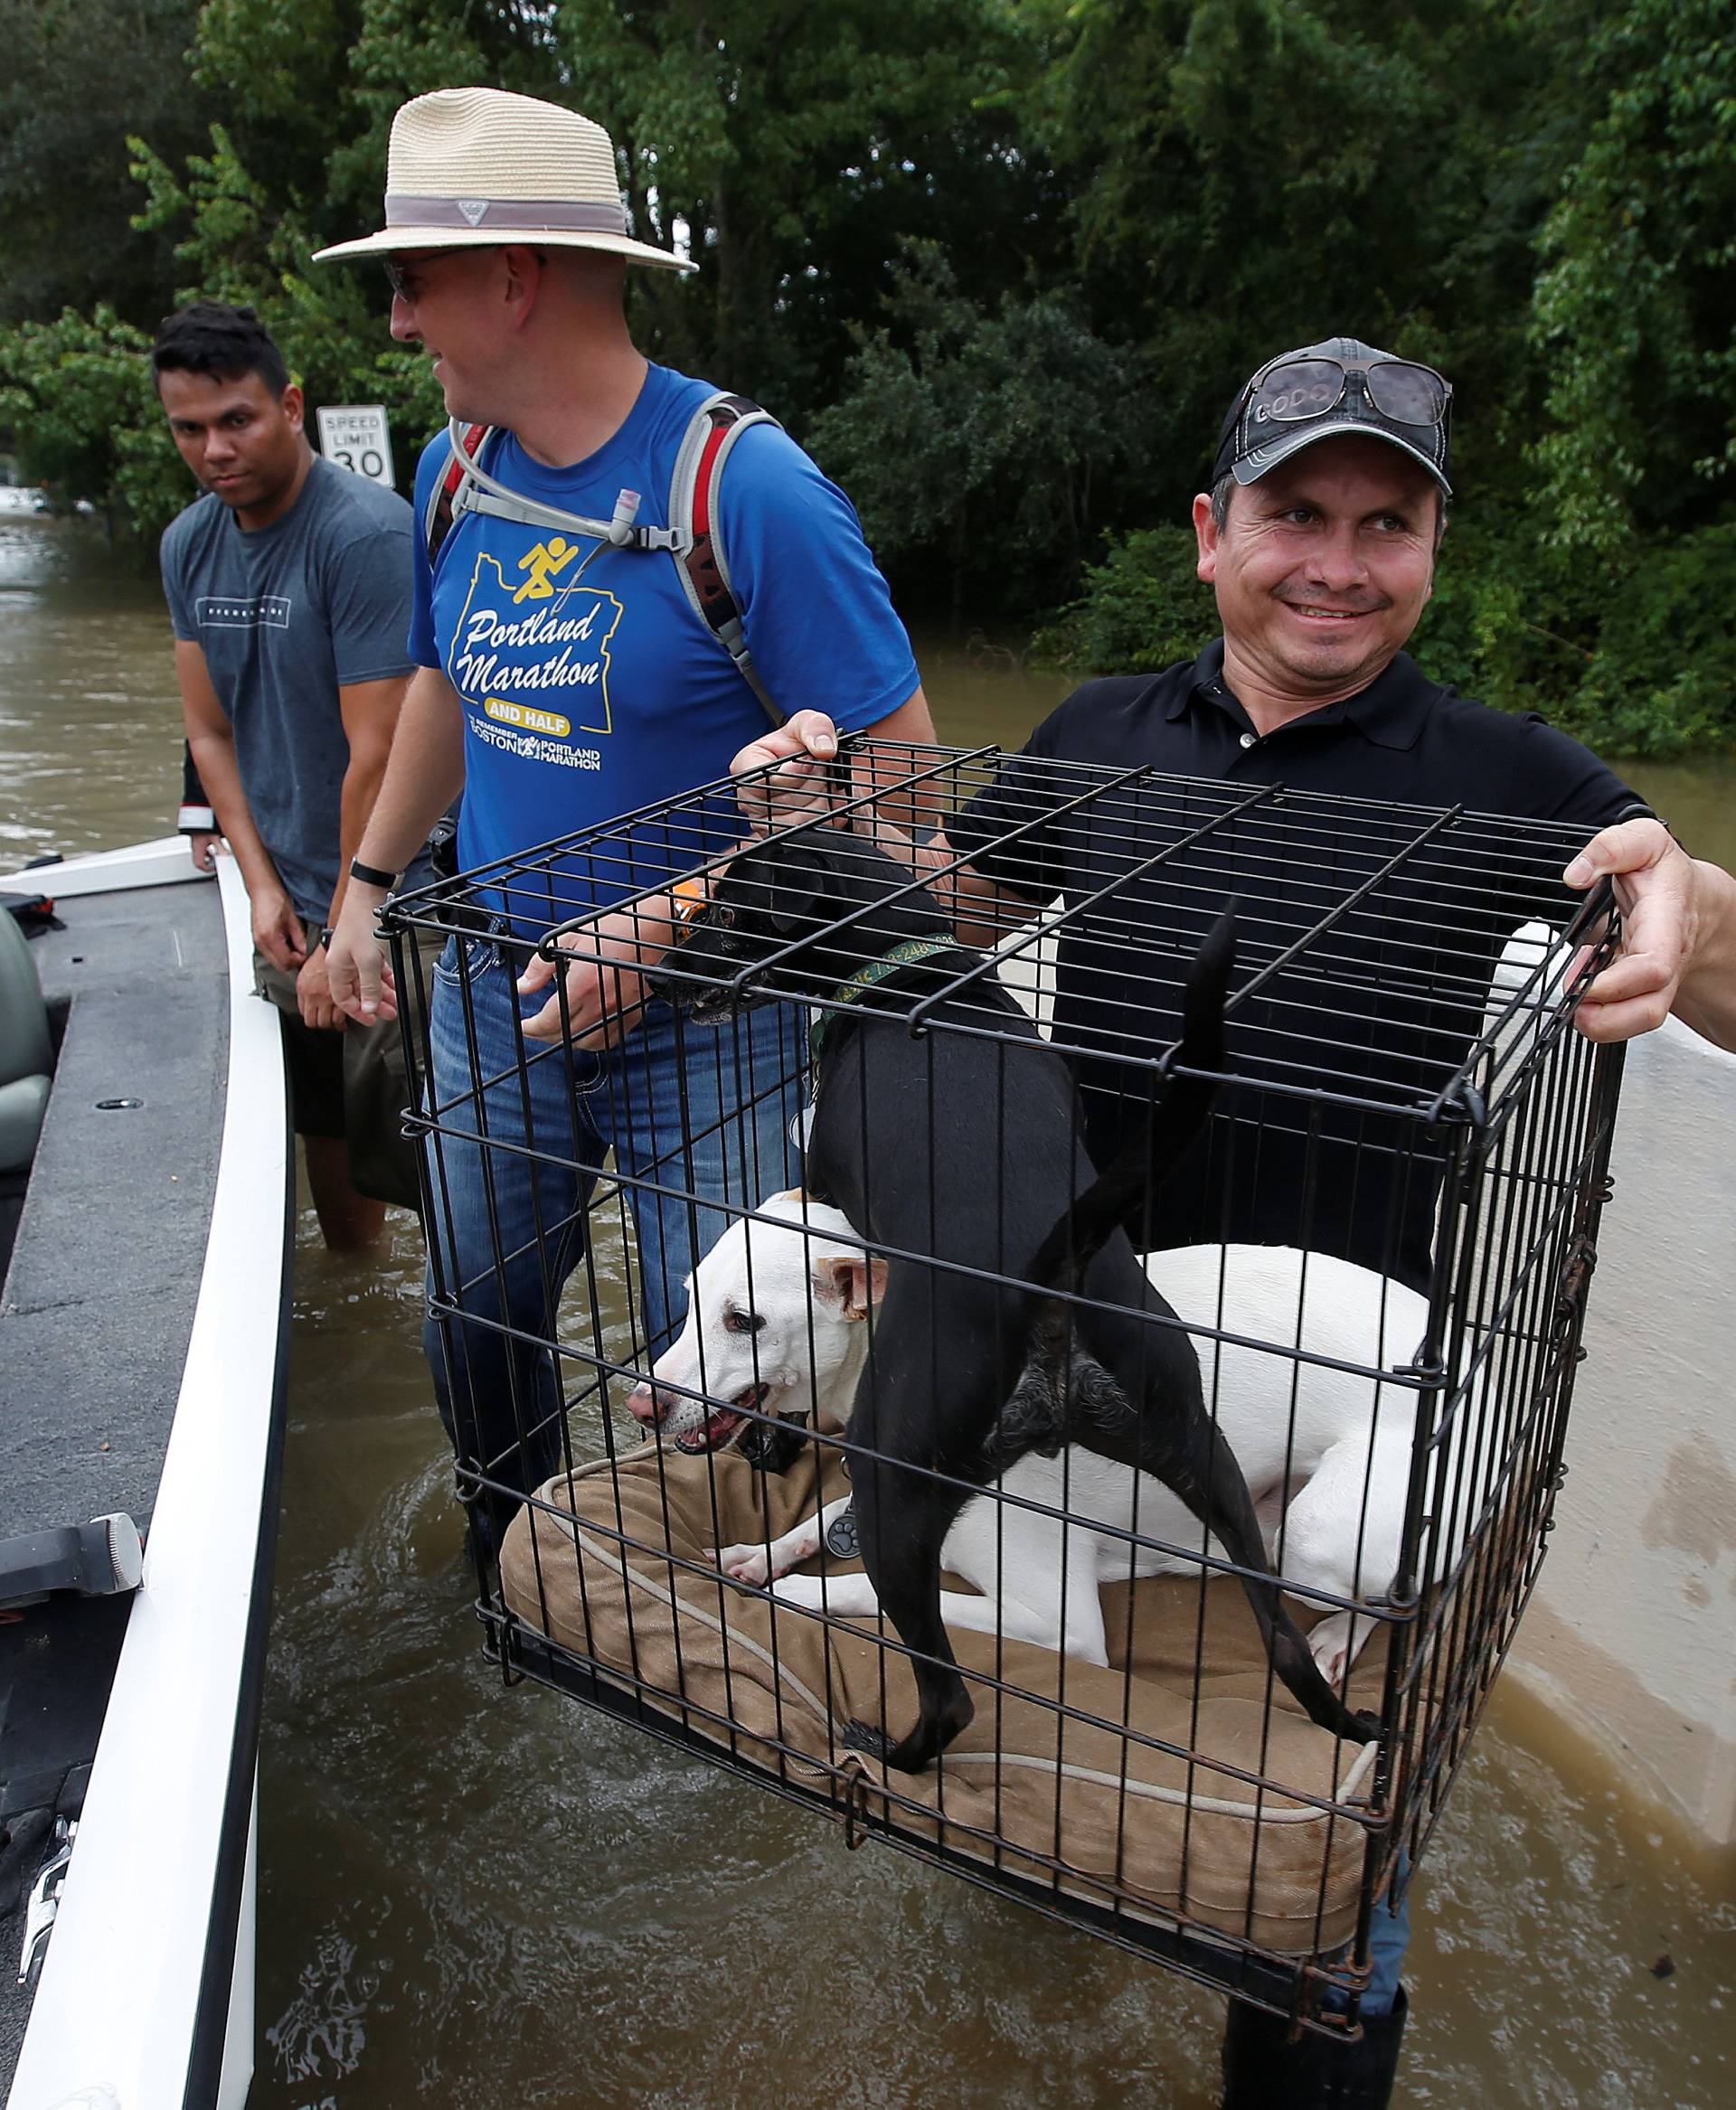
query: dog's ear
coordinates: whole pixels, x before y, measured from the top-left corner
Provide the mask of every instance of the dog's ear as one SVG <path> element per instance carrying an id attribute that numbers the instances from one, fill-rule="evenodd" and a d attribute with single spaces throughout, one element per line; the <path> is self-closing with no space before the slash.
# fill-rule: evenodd
<path id="1" fill-rule="evenodd" d="M 845 1320 L 865 1321 L 871 1305 L 880 1304 L 886 1287 L 887 1262 L 882 1258 L 843 1248 L 816 1252 L 813 1263 L 813 1279 L 819 1292 L 840 1308 Z"/>
<path id="2" fill-rule="evenodd" d="M 795 840 L 776 839 L 750 852 L 731 868 L 731 879 L 737 883 L 743 904 L 775 935 L 788 939 L 816 930 L 828 919 L 827 908 L 835 892 L 835 872 L 824 850 L 814 843 Z"/>

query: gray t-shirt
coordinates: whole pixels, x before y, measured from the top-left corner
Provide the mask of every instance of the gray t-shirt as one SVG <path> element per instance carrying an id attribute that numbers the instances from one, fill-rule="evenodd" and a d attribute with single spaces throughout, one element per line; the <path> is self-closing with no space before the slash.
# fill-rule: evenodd
<path id="1" fill-rule="evenodd" d="M 290 513 L 261 530 L 242 531 L 230 508 L 206 494 L 170 523 L 161 544 L 162 576 L 175 636 L 201 645 L 217 697 L 233 727 L 241 782 L 259 832 L 299 916 L 316 926 L 326 919 L 339 875 L 341 790 L 350 755 L 340 711 L 339 687 L 410 673 L 406 645 L 410 593 L 413 511 L 396 492 L 316 457 Z"/>

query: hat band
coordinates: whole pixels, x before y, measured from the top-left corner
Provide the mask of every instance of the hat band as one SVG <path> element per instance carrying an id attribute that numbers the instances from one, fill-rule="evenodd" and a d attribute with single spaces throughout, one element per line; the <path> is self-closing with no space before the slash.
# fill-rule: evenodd
<path id="1" fill-rule="evenodd" d="M 590 232 L 626 235 L 626 210 L 618 203 L 439 197 L 389 193 L 385 200 L 385 218 L 388 231 L 420 229 L 465 230 L 496 228 L 516 231 L 533 231 Z"/>

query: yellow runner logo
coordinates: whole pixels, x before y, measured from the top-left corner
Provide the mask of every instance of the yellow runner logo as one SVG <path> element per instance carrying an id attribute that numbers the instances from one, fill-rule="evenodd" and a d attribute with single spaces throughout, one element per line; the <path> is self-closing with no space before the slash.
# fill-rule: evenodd
<path id="1" fill-rule="evenodd" d="M 554 574 L 565 567 L 578 552 L 578 546 L 566 541 L 563 537 L 556 535 L 535 546 L 520 560 L 517 568 L 528 574 L 526 580 L 513 595 L 514 604 L 552 598 L 556 589 L 552 582 Z"/>

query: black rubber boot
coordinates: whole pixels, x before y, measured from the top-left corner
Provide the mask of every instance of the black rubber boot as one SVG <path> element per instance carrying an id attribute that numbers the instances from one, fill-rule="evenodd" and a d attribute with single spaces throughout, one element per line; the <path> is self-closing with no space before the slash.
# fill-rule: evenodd
<path id="1" fill-rule="evenodd" d="M 1307 2030 L 1292 2043 L 1288 2019 L 1231 1999 L 1222 2047 L 1223 2110 L 1384 2110 L 1390 2101 L 1408 2009 L 1408 1998 L 1401 1987 L 1389 2014 L 1363 2018 L 1363 2038 L 1347 2046 Z"/>

